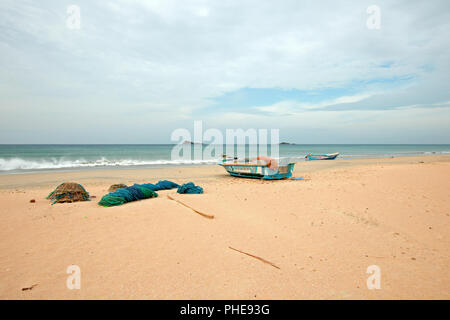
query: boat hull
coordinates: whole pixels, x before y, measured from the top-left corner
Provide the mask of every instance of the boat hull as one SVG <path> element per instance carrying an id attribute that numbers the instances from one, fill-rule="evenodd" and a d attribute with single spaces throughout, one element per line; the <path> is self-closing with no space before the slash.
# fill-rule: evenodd
<path id="1" fill-rule="evenodd" d="M 285 179 L 291 177 L 294 167 L 295 163 L 291 163 L 286 166 L 280 167 L 275 171 L 270 169 L 266 166 L 247 164 L 221 164 L 230 175 L 235 177 L 248 178 L 259 179 L 274 180 Z"/>
<path id="2" fill-rule="evenodd" d="M 336 154 L 332 154 L 316 155 L 311 155 L 313 154 L 306 155 L 307 160 L 332 160 L 336 159 L 339 154 L 340 153 L 334 153 Z"/>

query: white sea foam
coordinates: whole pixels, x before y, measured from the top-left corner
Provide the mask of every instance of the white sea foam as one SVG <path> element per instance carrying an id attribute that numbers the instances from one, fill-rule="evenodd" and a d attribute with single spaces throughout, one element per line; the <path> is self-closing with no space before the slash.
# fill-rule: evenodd
<path id="1" fill-rule="evenodd" d="M 118 167 L 122 166 L 161 165 L 184 165 L 207 164 L 212 164 L 217 163 L 217 160 L 140 160 L 126 159 L 116 160 L 110 160 L 103 158 L 92 161 L 88 161 L 83 159 L 72 160 L 62 159 L 55 159 L 57 158 L 42 160 L 28 160 L 20 158 L 10 158 L 8 159 L 0 158 L 0 171 L 22 170 L 45 169 L 58 169 L 71 168 L 94 167 Z"/>

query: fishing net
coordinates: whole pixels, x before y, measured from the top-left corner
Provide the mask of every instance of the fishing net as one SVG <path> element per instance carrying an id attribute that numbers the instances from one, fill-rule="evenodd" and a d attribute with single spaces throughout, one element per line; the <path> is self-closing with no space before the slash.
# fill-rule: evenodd
<path id="1" fill-rule="evenodd" d="M 128 202 L 129 202 L 156 197 L 159 195 L 154 191 L 163 190 L 167 190 L 171 189 L 178 188 L 177 193 L 187 193 L 194 194 L 203 193 L 203 189 L 199 186 L 195 186 L 192 182 L 190 182 L 181 186 L 173 182 L 165 180 L 162 180 L 155 184 L 148 183 L 144 184 L 135 184 L 129 187 L 117 189 L 116 191 L 108 193 L 102 197 L 98 204 L 107 207 L 118 206 Z"/>
<path id="2" fill-rule="evenodd" d="M 177 192 L 181 194 L 202 194 L 203 192 L 203 188 L 199 186 L 196 186 L 194 183 L 190 182 L 185 184 L 184 184 L 181 186 L 179 186 Z"/>
<path id="3" fill-rule="evenodd" d="M 178 187 L 179 185 L 173 182 L 165 180 L 162 180 L 155 184 L 148 183 L 139 185 L 140 184 L 135 184 L 129 187 L 117 189 L 115 192 L 111 192 L 103 196 L 101 200 L 97 203 L 102 206 L 109 207 L 121 205 L 125 203 L 150 198 L 156 197 L 159 195 L 154 191 L 170 189 Z"/>
<path id="4" fill-rule="evenodd" d="M 89 201 L 89 193 L 85 190 L 83 186 L 77 183 L 66 182 L 61 184 L 53 191 L 47 196 L 47 199 L 55 201 L 51 204 L 59 203 L 83 201 Z"/>
<path id="5" fill-rule="evenodd" d="M 108 190 L 110 192 L 114 192 L 118 189 L 122 188 L 126 188 L 128 186 L 124 184 L 114 184 L 110 186 Z"/>

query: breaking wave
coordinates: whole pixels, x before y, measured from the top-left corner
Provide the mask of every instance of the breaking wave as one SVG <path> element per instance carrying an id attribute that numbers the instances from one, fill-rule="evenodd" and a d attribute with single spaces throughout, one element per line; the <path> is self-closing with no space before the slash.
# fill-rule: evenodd
<path id="1" fill-rule="evenodd" d="M 60 169 L 71 168 L 94 167 L 119 167 L 124 166 L 169 165 L 184 165 L 207 164 L 216 164 L 218 160 L 140 160 L 127 159 L 115 160 L 109 160 L 105 158 L 94 160 L 86 160 L 82 159 L 72 160 L 60 159 L 30 160 L 19 158 L 10 158 L 8 159 L 0 158 L 0 171 L 24 170 L 41 169 Z"/>

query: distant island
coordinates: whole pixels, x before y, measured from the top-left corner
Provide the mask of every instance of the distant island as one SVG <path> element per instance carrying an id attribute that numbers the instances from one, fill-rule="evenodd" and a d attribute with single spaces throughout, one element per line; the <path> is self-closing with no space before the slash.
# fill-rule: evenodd
<path id="1" fill-rule="evenodd" d="M 284 142 L 280 142 L 282 143 L 279 143 L 279 145 L 295 145 L 295 143 Z"/>

